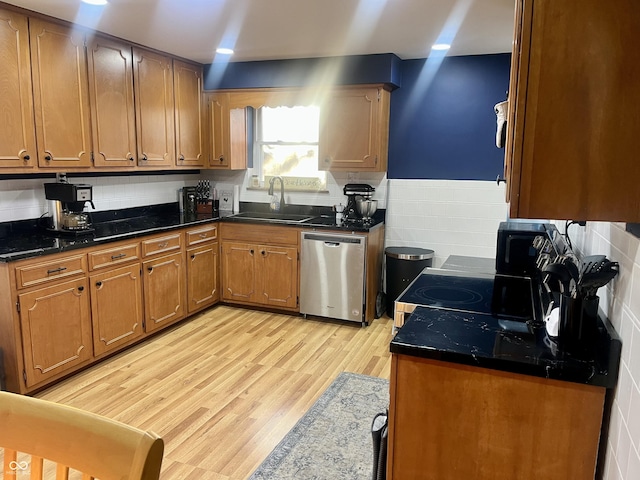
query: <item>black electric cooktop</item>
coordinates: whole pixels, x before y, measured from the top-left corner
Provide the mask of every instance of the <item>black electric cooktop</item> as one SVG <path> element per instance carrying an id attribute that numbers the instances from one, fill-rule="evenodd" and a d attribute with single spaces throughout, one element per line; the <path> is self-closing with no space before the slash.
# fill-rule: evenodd
<path id="1" fill-rule="evenodd" d="M 434 269 L 425 269 L 407 288 L 396 301 L 400 303 L 411 304 L 419 306 L 471 313 L 489 314 L 501 318 L 511 318 L 526 322 L 535 319 L 537 310 L 532 281 L 527 277 L 517 277 L 494 274 L 460 272 Z"/>

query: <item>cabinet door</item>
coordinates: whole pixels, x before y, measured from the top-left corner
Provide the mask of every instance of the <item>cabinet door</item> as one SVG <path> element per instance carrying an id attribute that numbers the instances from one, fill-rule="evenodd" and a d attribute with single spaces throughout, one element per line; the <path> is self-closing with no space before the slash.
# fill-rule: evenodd
<path id="1" fill-rule="evenodd" d="M 134 77 L 138 162 L 139 166 L 146 167 L 175 166 L 175 157 L 174 108 L 172 62 L 171 58 L 166 56 L 134 47 Z"/>
<path id="2" fill-rule="evenodd" d="M 0 85 L 2 85 L 2 95 L 0 95 L 0 110 L 3 114 L 2 128 L 0 128 L 0 168 L 13 168 L 32 169 L 37 166 L 36 154 L 35 127 L 33 112 L 33 103 L 29 43 L 28 22 L 26 17 L 17 13 L 0 9 L 0 71 Z"/>
<path id="3" fill-rule="evenodd" d="M 88 66 L 89 90 L 91 105 L 94 158 L 95 167 L 135 167 L 136 143 L 133 85 L 133 67 L 131 46 L 117 41 L 97 36 L 88 44 Z"/>
<path id="4" fill-rule="evenodd" d="M 558 2 L 551 0 L 519 0 L 516 39 L 520 43 L 515 50 L 513 68 L 519 70 L 511 77 L 516 83 L 514 103 L 514 120 L 509 127 L 512 145 L 505 153 L 513 157 L 506 162 L 512 168 L 507 180 L 511 182 L 510 213 L 512 217 L 640 222 L 640 191 L 637 187 L 640 176 L 640 163 L 635 159 L 638 146 L 640 91 L 636 83 L 640 75 L 640 51 L 634 47 L 640 10 L 639 2 L 619 1 L 611 3 L 594 0 L 575 2 Z"/>
<path id="5" fill-rule="evenodd" d="M 225 300 L 254 303 L 259 301 L 256 292 L 256 258 L 258 247 L 257 245 L 231 242 L 222 242 L 222 298 Z"/>
<path id="6" fill-rule="evenodd" d="M 210 94 L 208 100 L 210 151 L 209 166 L 213 168 L 229 169 L 229 134 L 230 121 L 229 112 L 229 101 L 228 94 L 224 93 L 218 94 Z"/>
<path id="7" fill-rule="evenodd" d="M 238 170 L 247 168 L 247 150 L 248 146 L 247 127 L 247 108 L 237 108 L 229 109 L 230 93 L 221 93 L 210 94 L 208 102 L 209 115 L 210 147 L 209 168 Z"/>
<path id="8" fill-rule="evenodd" d="M 30 387 L 92 359 L 92 349 L 89 292 L 86 277 L 76 280 L 18 295 L 26 377 L 26 385 Z"/>
<path id="9" fill-rule="evenodd" d="M 203 123 L 205 118 L 203 105 L 203 83 L 202 68 L 192 64 L 174 60 L 173 64 L 175 111 L 175 126 L 177 166 L 205 166 L 205 129 Z"/>
<path id="10" fill-rule="evenodd" d="M 185 300 L 186 296 L 185 279 L 185 274 L 183 266 L 183 253 L 178 253 L 144 262 L 143 267 L 144 281 L 145 331 L 150 332 L 183 318 L 185 314 Z"/>
<path id="11" fill-rule="evenodd" d="M 335 89 L 321 107 L 319 150 L 319 170 L 370 171 L 386 171 L 388 143 L 389 94 L 381 88 L 369 88 L 353 88 Z"/>
<path id="12" fill-rule="evenodd" d="M 187 250 L 187 291 L 188 313 L 192 313 L 205 307 L 213 304 L 219 300 L 218 274 L 219 270 L 218 243 L 217 242 L 193 248 Z"/>
<path id="13" fill-rule="evenodd" d="M 94 351 L 96 356 L 115 349 L 143 335 L 142 283 L 139 263 L 90 276 L 90 280 Z"/>
<path id="14" fill-rule="evenodd" d="M 36 131 L 39 162 L 39 167 L 52 167 L 63 169 L 91 166 L 91 142 L 89 101 L 84 34 L 72 28 L 35 19 L 30 19 L 30 32 Z"/>
<path id="15" fill-rule="evenodd" d="M 298 273 L 297 248 L 293 247 L 263 246 L 259 247 L 257 279 L 260 296 L 258 301 L 268 305 L 285 308 L 295 308 L 298 303 Z"/>

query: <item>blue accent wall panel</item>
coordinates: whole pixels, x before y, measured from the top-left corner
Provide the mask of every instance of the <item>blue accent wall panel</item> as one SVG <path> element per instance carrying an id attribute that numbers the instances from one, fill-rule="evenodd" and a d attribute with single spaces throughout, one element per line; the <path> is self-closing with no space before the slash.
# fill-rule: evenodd
<path id="1" fill-rule="evenodd" d="M 493 180 L 503 172 L 504 149 L 498 149 L 495 144 L 496 118 L 493 107 L 496 103 L 505 100 L 509 84 L 510 54 L 464 56 L 401 61 L 400 67 L 401 87 L 392 92 L 390 126 L 388 178 L 417 179 Z"/>
<path id="2" fill-rule="evenodd" d="M 215 63 L 205 66 L 204 90 L 249 88 L 292 87 L 327 83 L 334 84 L 360 84 L 383 83 L 395 86 L 399 85 L 399 72 L 401 61 L 395 54 L 378 54 L 372 55 L 264 61 L 228 63 Z"/>

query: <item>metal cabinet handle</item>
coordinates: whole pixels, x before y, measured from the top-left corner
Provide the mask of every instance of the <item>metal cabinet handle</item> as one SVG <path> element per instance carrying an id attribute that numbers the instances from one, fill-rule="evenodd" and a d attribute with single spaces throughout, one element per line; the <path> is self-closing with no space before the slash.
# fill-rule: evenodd
<path id="1" fill-rule="evenodd" d="M 498 175 L 496 179 L 496 182 L 499 187 L 500 183 L 507 183 L 506 179 L 500 177 L 500 175 Z"/>
<path id="2" fill-rule="evenodd" d="M 262 256 L 266 256 L 266 251 L 262 250 L 261 253 Z"/>
<path id="3" fill-rule="evenodd" d="M 158 247 L 161 248 L 165 248 L 167 247 L 169 243 L 166 241 L 164 242 L 162 242 L 158 244 Z"/>
<path id="4" fill-rule="evenodd" d="M 51 161 L 52 159 L 51 155 L 47 155 L 44 157 L 46 161 Z"/>
<path id="5" fill-rule="evenodd" d="M 79 292 L 83 292 L 84 290 L 84 286 L 79 286 L 78 289 Z"/>
<path id="6" fill-rule="evenodd" d="M 96 282 L 96 287 L 100 287 L 102 286 L 102 282 L 101 281 L 97 281 L 99 282 Z"/>
<path id="7" fill-rule="evenodd" d="M 195 253 L 194 255 L 193 253 L 191 256 L 191 259 L 195 259 L 196 257 Z"/>
<path id="8" fill-rule="evenodd" d="M 206 233 L 203 233 L 199 234 L 199 237 L 203 239 L 206 238 L 207 238 L 208 235 Z"/>
<path id="9" fill-rule="evenodd" d="M 63 271 L 67 269 L 67 267 L 59 267 L 59 268 L 48 270 L 47 271 L 48 276 L 49 274 L 58 273 Z"/>
<path id="10" fill-rule="evenodd" d="M 126 257 L 127 255 L 124 253 L 123 253 L 116 255 L 112 255 L 111 258 L 113 260 L 115 260 Z"/>
<path id="11" fill-rule="evenodd" d="M 29 161 L 30 159 L 30 155 L 26 154 L 28 155 L 24 155 L 23 159 L 25 160 L 23 161 Z"/>
<path id="12" fill-rule="evenodd" d="M 184 161 L 185 159 L 184 155 L 181 154 L 179 157 L 179 161 Z"/>
<path id="13" fill-rule="evenodd" d="M 145 154 L 143 154 L 142 159 L 142 160 L 146 162 L 148 159 L 147 155 Z"/>
<path id="14" fill-rule="evenodd" d="M 254 250 L 252 249 L 250 249 L 250 255 L 254 255 Z"/>
<path id="15" fill-rule="evenodd" d="M 224 161 L 224 157 L 222 154 L 219 158 L 219 162 L 222 163 Z"/>
<path id="16" fill-rule="evenodd" d="M 150 266 L 147 268 L 149 272 L 152 272 L 153 268 L 153 267 Z"/>
<path id="17" fill-rule="evenodd" d="M 133 162 L 135 159 L 131 154 L 128 159 Z"/>

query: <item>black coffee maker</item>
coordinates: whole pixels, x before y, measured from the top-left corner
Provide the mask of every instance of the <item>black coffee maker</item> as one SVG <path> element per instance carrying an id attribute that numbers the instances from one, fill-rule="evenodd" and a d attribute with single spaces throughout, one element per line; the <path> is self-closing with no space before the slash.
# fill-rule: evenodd
<path id="1" fill-rule="evenodd" d="M 346 184 L 343 189 L 343 192 L 348 198 L 346 207 L 344 211 L 344 222 L 355 221 L 363 219 L 358 212 L 357 205 L 357 197 L 361 197 L 365 199 L 371 199 L 375 191 L 375 188 L 367 184 L 357 184 L 354 183 L 350 184 Z"/>
<path id="2" fill-rule="evenodd" d="M 92 199 L 92 185 L 84 184 L 72 184 L 65 181 L 60 181 L 53 183 L 45 183 L 44 186 L 46 199 L 49 200 L 49 208 L 51 216 L 51 222 L 49 226 L 49 230 L 57 233 L 71 233 L 76 234 L 89 233 L 93 231 L 90 219 L 88 213 L 83 211 L 87 202 L 95 209 Z"/>

